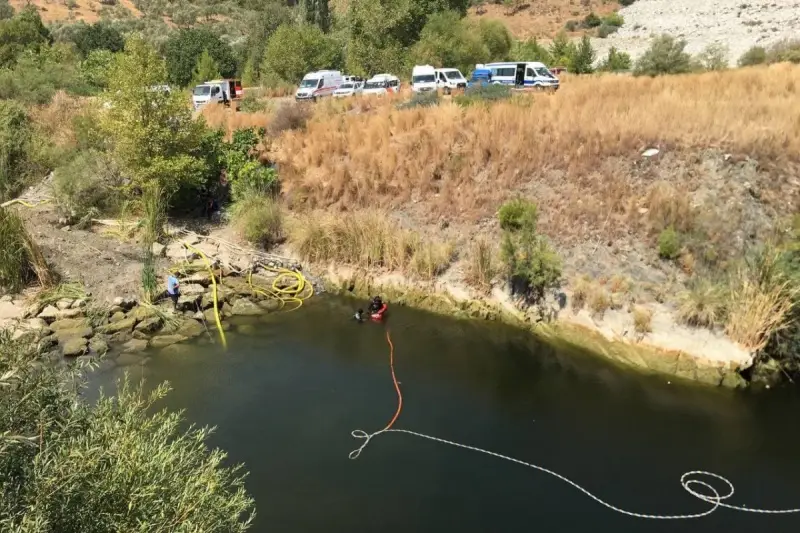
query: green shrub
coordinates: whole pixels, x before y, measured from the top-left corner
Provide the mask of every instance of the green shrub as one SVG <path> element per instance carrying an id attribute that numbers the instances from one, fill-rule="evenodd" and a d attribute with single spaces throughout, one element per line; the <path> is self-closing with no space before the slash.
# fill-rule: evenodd
<path id="1" fill-rule="evenodd" d="M 615 27 L 621 27 L 624 23 L 624 18 L 618 13 L 614 12 L 609 14 L 602 19 L 602 23 L 605 25 Z"/>
<path id="2" fill-rule="evenodd" d="M 476 85 L 468 88 L 463 95 L 456 96 L 454 100 L 457 104 L 466 107 L 472 105 L 483 103 L 489 103 L 510 98 L 512 93 L 508 86 L 500 84 L 487 84 L 485 85 Z"/>
<path id="3" fill-rule="evenodd" d="M 247 113 L 254 113 L 266 111 L 269 104 L 259 99 L 258 95 L 251 92 L 247 92 L 239 104 L 238 110 Z"/>
<path id="4" fill-rule="evenodd" d="M 434 90 L 429 92 L 422 92 L 414 93 L 408 101 L 398 104 L 398 109 L 411 109 L 419 107 L 432 107 L 439 104 L 438 92 Z"/>
<path id="5" fill-rule="evenodd" d="M 521 295 L 532 301 L 539 301 L 544 295 L 545 290 L 556 285 L 561 277 L 561 260 L 543 236 L 537 234 L 538 211 L 536 205 L 523 199 L 515 199 L 504 204 L 498 212 L 500 224 L 504 232 L 501 248 L 501 255 L 513 293 Z"/>
<path id="6" fill-rule="evenodd" d="M 685 52 L 686 40 L 678 39 L 668 35 L 661 35 L 653 39 L 649 48 L 638 60 L 635 67 L 634 74 L 652 76 L 687 73 L 693 70 L 691 56 Z"/>
<path id="7" fill-rule="evenodd" d="M 538 209 L 535 203 L 519 198 L 504 203 L 500 208 L 498 212 L 498 218 L 501 229 L 514 232 L 520 231 L 524 229 L 536 232 L 537 227 L 538 217 Z"/>
<path id="8" fill-rule="evenodd" d="M 671 226 L 661 232 L 658 238 L 658 242 L 659 256 L 665 259 L 672 260 L 676 259 L 679 255 L 681 250 L 681 235 Z"/>
<path id="9" fill-rule="evenodd" d="M 728 60 L 729 48 L 721 43 L 711 43 L 698 55 L 698 59 L 702 67 L 708 71 L 719 71 L 727 69 L 729 65 Z"/>
<path id="10" fill-rule="evenodd" d="M 283 215 L 280 205 L 273 197 L 254 194 L 250 194 L 240 198 L 233 206 L 232 213 L 232 221 L 234 226 L 247 241 L 267 248 L 282 241 L 285 237 L 284 232 Z"/>
<path id="11" fill-rule="evenodd" d="M 482 18 L 478 24 L 478 29 L 482 41 L 489 53 L 490 60 L 495 61 L 503 61 L 507 60 L 513 44 L 513 39 L 506 26 L 501 21 Z"/>
<path id="12" fill-rule="evenodd" d="M 609 50 L 607 56 L 600 65 L 600 70 L 610 72 L 622 72 L 630 70 L 632 66 L 632 61 L 630 55 L 624 52 L 620 52 L 613 45 Z"/>
<path id="13" fill-rule="evenodd" d="M 230 46 L 221 40 L 219 36 L 205 28 L 185 28 L 171 34 L 166 44 L 166 61 L 169 81 L 174 84 L 183 87 L 187 86 L 192 80 L 195 68 L 204 51 L 207 51 L 218 67 L 220 75 L 226 78 L 233 77 L 237 70 L 237 64 L 235 56 Z"/>
<path id="14" fill-rule="evenodd" d="M 549 50 L 544 46 L 540 44 L 537 38 L 532 38 L 524 41 L 516 41 L 512 47 L 510 55 L 512 60 L 521 61 L 538 61 L 547 64 L 554 63 Z"/>
<path id="15" fill-rule="evenodd" d="M 90 25 L 83 23 L 80 24 L 78 29 L 72 36 L 72 40 L 83 57 L 88 57 L 91 52 L 98 50 L 104 50 L 114 53 L 122 51 L 124 47 L 124 38 L 119 30 L 105 21 L 101 21 Z"/>
<path id="16" fill-rule="evenodd" d="M 279 190 L 279 181 L 276 171 L 260 162 L 255 156 L 254 151 L 265 131 L 252 129 L 239 129 L 234 132 L 231 142 L 224 147 L 225 166 L 230 184 L 232 198 L 237 201 L 251 195 L 275 195 Z"/>
<path id="17" fill-rule="evenodd" d="M 600 38 L 606 38 L 610 35 L 617 32 L 619 28 L 618 26 L 609 25 L 604 23 L 597 30 L 597 36 Z"/>
<path id="18" fill-rule="evenodd" d="M 281 105 L 275 112 L 269 125 L 269 134 L 276 137 L 285 131 L 303 129 L 311 116 L 312 112 L 308 106 L 289 103 Z"/>
<path id="19" fill-rule="evenodd" d="M 800 63 L 800 39 L 785 39 L 774 44 L 767 50 L 767 59 L 768 63 L 776 63 L 783 62 Z"/>
<path id="20" fill-rule="evenodd" d="M 594 28 L 600 26 L 603 22 L 601 18 L 593 12 L 591 12 L 583 19 L 583 26 L 586 28 Z"/>
<path id="21" fill-rule="evenodd" d="M 0 207 L 0 289 L 13 293 L 17 293 L 29 283 L 36 278 L 36 274 L 30 251 L 31 241 L 22 221 L 16 213 L 6 208 Z"/>
<path id="22" fill-rule="evenodd" d="M 764 47 L 758 46 L 753 46 L 744 53 L 738 61 L 738 65 L 741 67 L 751 66 L 763 64 L 767 62 L 767 51 Z"/>
<path id="23" fill-rule="evenodd" d="M 32 140 L 31 122 L 24 108 L 16 102 L 10 101 L 0 101 L 0 200 L 6 200 L 15 195 L 23 184 L 25 180 Z"/>
<path id="24" fill-rule="evenodd" d="M 53 177 L 53 186 L 55 195 L 60 205 L 71 215 L 79 217 L 93 209 L 101 212 L 110 210 L 118 206 L 119 190 L 122 180 L 118 170 L 109 156 L 101 152 L 91 150 L 80 152 L 66 164 L 55 169 Z"/>
<path id="25" fill-rule="evenodd" d="M 0 418 L 0 477 L 3 481 L 3 496 L 0 500 L 0 528 L 4 531 L 44 531 L 108 533 L 126 531 L 221 531 L 243 533 L 252 521 L 254 501 L 245 493 L 242 466 L 229 466 L 225 452 L 210 447 L 211 429 L 188 426 L 179 413 L 172 413 L 158 406 L 169 389 L 163 384 L 149 394 L 123 380 L 114 397 L 102 396 L 96 403 L 85 400 L 81 365 L 53 365 L 28 344 L 12 341 L 4 333 L 0 339 L 0 411 L 6 415 Z"/>
<path id="26" fill-rule="evenodd" d="M 411 57 L 416 64 L 444 65 L 455 67 L 465 72 L 476 64 L 488 62 L 491 58 L 490 50 L 483 42 L 480 28 L 476 29 L 469 24 L 457 13 L 453 11 L 446 11 L 430 16 L 421 33 L 419 41 L 413 47 Z"/>

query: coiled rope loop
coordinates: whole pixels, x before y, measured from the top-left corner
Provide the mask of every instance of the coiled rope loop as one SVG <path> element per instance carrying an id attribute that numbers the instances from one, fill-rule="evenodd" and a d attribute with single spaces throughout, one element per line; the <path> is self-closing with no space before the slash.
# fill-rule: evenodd
<path id="1" fill-rule="evenodd" d="M 374 437 L 386 433 L 402 433 L 438 443 L 483 454 L 530 468 L 553 477 L 571 486 L 589 498 L 612 511 L 631 517 L 656 520 L 682 520 L 702 518 L 710 515 L 720 508 L 749 513 L 772 515 L 780 515 L 800 513 L 800 508 L 790 509 L 760 509 L 724 503 L 734 495 L 735 487 L 727 478 L 715 473 L 699 470 L 690 471 L 683 474 L 680 479 L 681 487 L 695 498 L 712 506 L 708 509 L 701 512 L 687 514 L 669 515 L 650 514 L 634 512 L 615 506 L 589 491 L 574 481 L 550 469 L 491 451 L 404 429 L 396 429 L 392 427 L 397 420 L 402 409 L 402 395 L 394 370 L 394 349 L 388 329 L 386 337 L 390 348 L 390 365 L 392 378 L 398 395 L 398 408 L 390 423 L 384 428 L 373 433 L 368 433 L 358 428 L 351 432 L 352 437 L 364 441 L 358 448 L 350 452 L 349 459 L 356 460 Z M 725 487 L 721 491 L 718 486 Z"/>

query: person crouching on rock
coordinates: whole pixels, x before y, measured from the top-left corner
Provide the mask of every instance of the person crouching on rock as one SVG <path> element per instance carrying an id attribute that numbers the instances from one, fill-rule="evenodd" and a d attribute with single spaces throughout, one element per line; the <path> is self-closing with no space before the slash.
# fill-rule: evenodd
<path id="1" fill-rule="evenodd" d="M 177 310 L 177 306 L 180 295 L 179 283 L 177 278 L 173 274 L 169 274 L 167 280 L 167 284 L 166 295 L 172 300 L 173 304 L 175 310 Z"/>

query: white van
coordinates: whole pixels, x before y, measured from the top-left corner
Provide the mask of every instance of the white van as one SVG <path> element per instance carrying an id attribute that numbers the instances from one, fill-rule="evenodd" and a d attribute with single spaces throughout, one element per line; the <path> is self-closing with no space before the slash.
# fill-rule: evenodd
<path id="1" fill-rule="evenodd" d="M 210 102 L 221 103 L 225 105 L 229 105 L 231 101 L 239 98 L 242 94 L 241 81 L 230 79 L 223 80 L 212 80 L 196 86 L 193 90 L 192 95 L 193 106 L 195 110 Z"/>
<path id="2" fill-rule="evenodd" d="M 476 68 L 482 69 L 484 68 L 491 71 L 491 83 L 509 85 L 520 88 L 532 88 L 558 90 L 560 83 L 558 79 L 543 63 L 537 62 L 504 62 L 502 63 L 492 63 L 484 65 L 476 65 Z"/>
<path id="3" fill-rule="evenodd" d="M 363 95 L 384 95 L 390 92 L 395 93 L 399 92 L 400 82 L 396 76 L 389 74 L 378 74 L 369 79 L 364 86 Z"/>
<path id="4" fill-rule="evenodd" d="M 460 71 L 454 68 L 443 68 L 435 70 L 437 88 L 443 90 L 444 94 L 449 94 L 454 90 L 465 90 L 467 86 L 467 81 Z"/>
<path id="5" fill-rule="evenodd" d="M 418 65 L 413 67 L 412 72 L 412 92 L 425 92 L 434 91 L 437 89 L 436 76 L 436 71 L 433 66 L 427 65 Z"/>
<path id="6" fill-rule="evenodd" d="M 340 71 L 324 70 L 306 74 L 300 84 L 296 92 L 295 97 L 296 101 L 311 100 L 315 101 L 319 98 L 327 96 L 332 96 L 334 92 L 343 82 L 343 78 Z"/>

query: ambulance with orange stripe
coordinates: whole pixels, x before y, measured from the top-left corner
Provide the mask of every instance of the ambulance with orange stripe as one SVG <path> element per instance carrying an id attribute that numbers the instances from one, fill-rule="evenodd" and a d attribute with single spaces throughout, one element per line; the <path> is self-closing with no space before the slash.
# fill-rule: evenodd
<path id="1" fill-rule="evenodd" d="M 295 97 L 296 101 L 305 101 L 310 100 L 315 101 L 319 98 L 323 97 L 332 96 L 334 92 L 343 82 L 343 77 L 340 71 L 324 70 L 306 74 L 300 84 L 296 92 Z"/>

